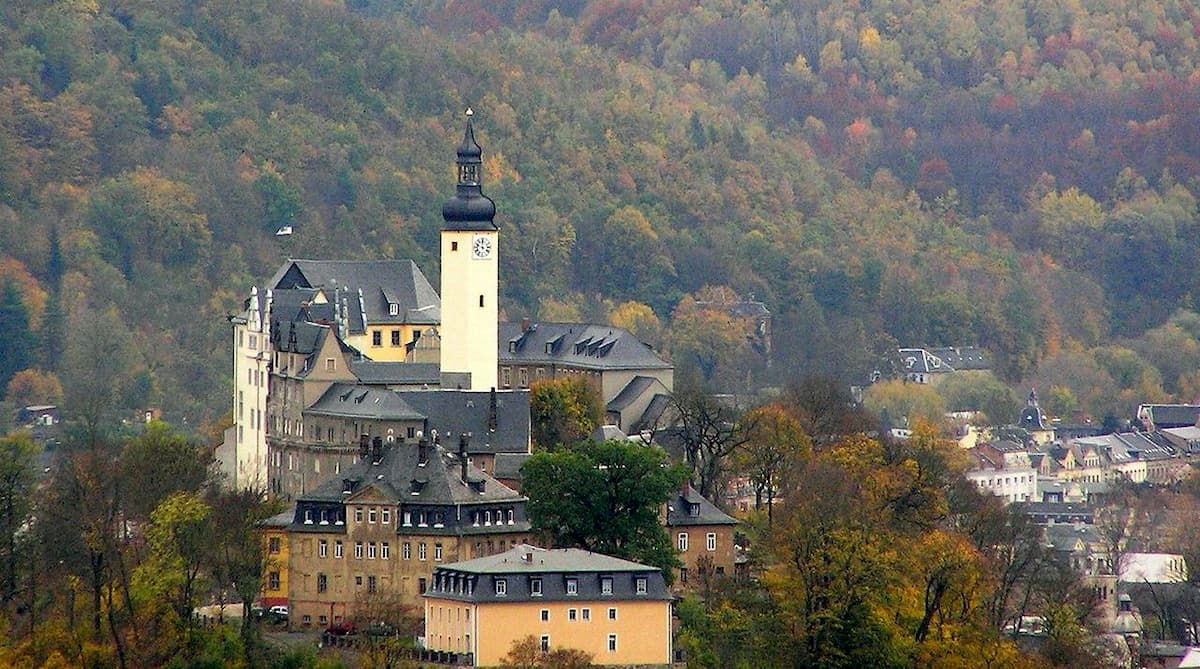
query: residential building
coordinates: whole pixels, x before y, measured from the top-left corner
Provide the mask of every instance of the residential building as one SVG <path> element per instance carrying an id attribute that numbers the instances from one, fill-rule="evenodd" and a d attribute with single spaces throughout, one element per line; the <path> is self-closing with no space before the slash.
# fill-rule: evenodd
<path id="1" fill-rule="evenodd" d="M 438 567 L 425 597 L 425 649 L 457 656 L 459 666 L 498 666 L 516 642 L 532 634 L 544 650 L 571 647 L 592 654 L 592 663 L 599 666 L 668 667 L 672 660 L 671 599 L 660 569 L 579 549 L 550 550 L 519 544 L 506 552 Z"/>
<path id="2" fill-rule="evenodd" d="M 1182 404 L 1143 404 L 1138 407 L 1136 415 L 1144 430 L 1153 431 L 1162 429 L 1195 426 L 1200 422 L 1200 405 Z"/>
<path id="3" fill-rule="evenodd" d="M 286 606 L 288 602 L 289 543 L 287 530 L 294 517 L 294 512 L 290 510 L 271 517 L 259 523 L 266 561 L 264 580 L 259 604 L 265 608 L 279 605 Z"/>
<path id="4" fill-rule="evenodd" d="M 976 485 L 980 491 L 999 496 L 1007 503 L 1037 499 L 1037 471 L 1031 466 L 1028 452 L 1023 445 L 1001 440 L 976 446 L 967 451 L 973 462 L 972 466 L 965 474 L 966 479 Z"/>
<path id="5" fill-rule="evenodd" d="M 899 348 L 896 367 L 900 378 L 919 384 L 937 384 L 949 374 L 956 372 L 989 370 L 991 366 L 983 351 L 975 347 L 955 347 L 925 348 Z"/>
<path id="6" fill-rule="evenodd" d="M 377 437 L 362 447 L 357 463 L 345 469 L 343 475 L 298 498 L 292 521 L 287 527 L 290 561 L 288 588 L 292 627 L 322 626 L 353 618 L 357 610 L 387 596 L 404 605 L 419 605 L 437 565 L 498 553 L 530 539 L 530 526 L 525 514 L 526 499 L 469 463 L 464 442 L 456 453 L 422 437 L 416 445 L 389 444 Z"/>
<path id="7" fill-rule="evenodd" d="M 501 323 L 498 337 L 499 361 L 499 382 L 501 388 L 527 388 L 537 380 L 565 377 L 583 378 L 596 389 L 605 405 L 606 422 L 616 426 L 628 434 L 633 434 L 656 421 L 666 407 L 666 399 L 673 390 L 673 366 L 631 333 L 615 326 L 579 323 L 522 323 Z"/>
<path id="8" fill-rule="evenodd" d="M 668 501 L 665 516 L 665 525 L 681 563 L 675 585 L 679 589 L 694 589 L 703 587 L 706 579 L 719 578 L 734 575 L 736 554 L 734 542 L 734 531 L 737 525 L 737 520 L 724 513 L 692 488 L 689 484 L 685 483 L 679 492 Z"/>

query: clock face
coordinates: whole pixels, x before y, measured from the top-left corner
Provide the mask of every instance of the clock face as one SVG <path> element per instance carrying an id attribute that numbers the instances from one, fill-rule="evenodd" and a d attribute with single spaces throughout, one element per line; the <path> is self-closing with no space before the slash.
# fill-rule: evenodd
<path id="1" fill-rule="evenodd" d="M 492 241 L 488 236 L 482 235 L 478 235 L 474 237 L 472 247 L 473 253 L 473 257 L 477 259 L 485 259 L 490 257 L 492 252 Z"/>

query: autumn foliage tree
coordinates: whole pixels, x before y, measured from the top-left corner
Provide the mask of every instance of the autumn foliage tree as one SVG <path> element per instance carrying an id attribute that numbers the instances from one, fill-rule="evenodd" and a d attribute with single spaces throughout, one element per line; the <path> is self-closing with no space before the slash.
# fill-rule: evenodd
<path id="1" fill-rule="evenodd" d="M 596 389 L 581 377 L 563 377 L 534 382 L 530 389 L 531 419 L 531 436 L 535 448 L 542 450 L 554 450 L 563 446 L 569 446 L 586 439 L 599 424 L 603 416 L 601 400 Z"/>

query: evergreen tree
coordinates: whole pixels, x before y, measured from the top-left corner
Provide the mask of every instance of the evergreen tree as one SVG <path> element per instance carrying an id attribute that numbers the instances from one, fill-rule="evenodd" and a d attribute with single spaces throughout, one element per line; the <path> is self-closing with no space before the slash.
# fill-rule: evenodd
<path id="1" fill-rule="evenodd" d="M 6 387 L 9 381 L 15 373 L 30 366 L 34 344 L 34 338 L 30 330 L 28 312 L 13 280 L 6 280 L 0 295 L 0 333 L 4 333 L 0 338 L 0 387 Z"/>

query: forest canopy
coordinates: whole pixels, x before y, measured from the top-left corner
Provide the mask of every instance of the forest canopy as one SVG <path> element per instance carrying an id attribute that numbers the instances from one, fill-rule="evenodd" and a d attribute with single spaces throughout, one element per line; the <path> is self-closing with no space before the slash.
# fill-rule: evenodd
<path id="1" fill-rule="evenodd" d="M 746 367 L 755 373 L 716 373 L 732 391 L 816 373 L 860 383 L 895 346 L 983 346 L 1002 382 L 1056 390 L 1063 411 L 1128 415 L 1139 400 L 1196 399 L 1200 380 L 1184 360 L 1200 349 L 1194 272 L 1200 175 L 1200 11 L 1178 0 L 1080 3 L 919 0 L 896 3 L 641 0 L 449 2 L 254 0 L 11 0 L 0 6 L 0 323 L 12 336 L 0 367 L 0 389 L 23 370 L 71 397 L 70 380 L 87 377 L 87 356 L 73 355 L 97 322 L 122 361 L 112 400 L 116 411 L 160 407 L 180 426 L 211 422 L 228 410 L 228 313 L 286 257 L 413 258 L 436 283 L 439 204 L 450 194 L 452 157 L 464 106 L 474 107 L 485 160 L 485 189 L 499 204 L 504 315 L 651 322 L 659 344 L 685 374 Z M 709 316 L 686 306 L 716 289 L 763 302 L 773 313 L 774 358 L 769 370 L 735 345 L 728 360 L 708 359 L 688 331 Z"/>

